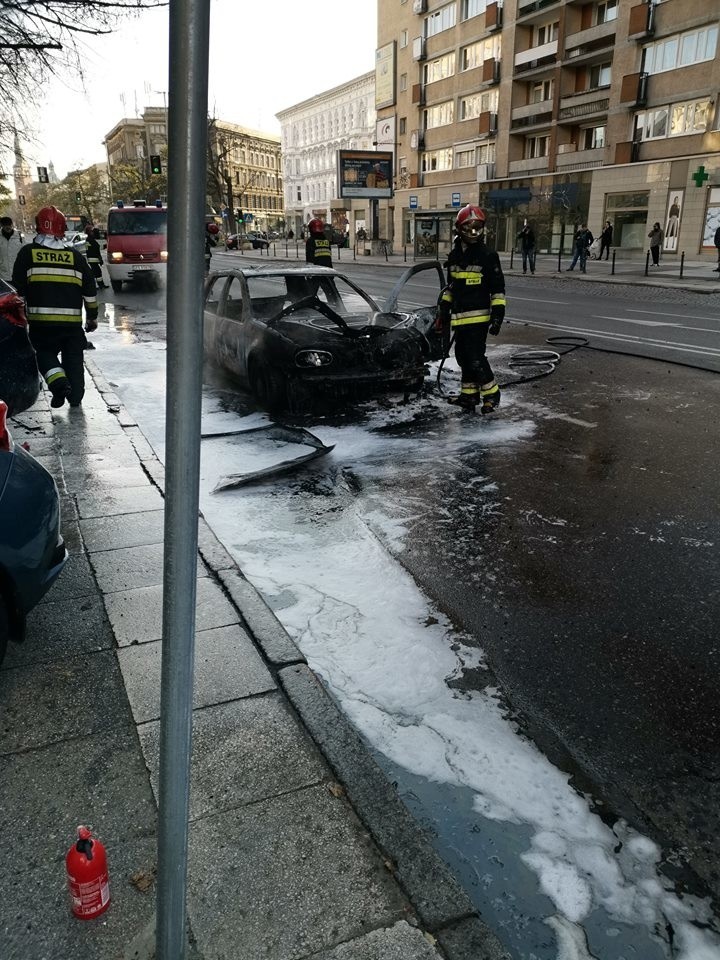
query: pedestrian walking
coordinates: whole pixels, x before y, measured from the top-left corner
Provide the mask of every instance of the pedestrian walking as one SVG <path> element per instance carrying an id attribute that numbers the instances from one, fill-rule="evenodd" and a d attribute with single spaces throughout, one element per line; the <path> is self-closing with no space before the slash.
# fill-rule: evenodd
<path id="1" fill-rule="evenodd" d="M 45 206 L 35 216 L 37 233 L 32 242 L 22 247 L 15 261 L 12 282 L 19 294 L 25 298 L 30 339 L 36 352 L 38 367 L 52 395 L 51 406 L 58 409 L 68 400 L 71 407 L 80 407 L 84 393 L 84 373 L 83 352 L 85 341 L 83 326 L 83 305 L 85 312 L 85 332 L 97 330 L 98 307 L 95 279 L 86 258 L 75 250 L 66 247 L 64 241 L 67 225 L 65 216 L 55 206 Z"/>
<path id="2" fill-rule="evenodd" d="M 606 252 L 605 260 L 609 260 L 609 255 L 610 247 L 612 243 L 613 233 L 613 227 L 610 221 L 608 219 L 600 235 L 600 249 L 598 257 L 599 261 L 603 259 L 603 252 Z"/>
<path id="3" fill-rule="evenodd" d="M 718 265 L 713 272 L 720 272 L 720 227 L 719 225 L 715 232 L 714 237 L 714 245 L 716 246 L 718 253 Z"/>
<path id="4" fill-rule="evenodd" d="M 581 272 L 586 273 L 586 265 L 588 250 L 594 239 L 592 234 L 586 224 L 582 224 L 576 232 L 574 237 L 573 254 L 573 258 L 571 264 L 566 270 L 573 271 L 577 262 L 579 261 Z"/>
<path id="5" fill-rule="evenodd" d="M 101 236 L 98 228 L 92 228 L 88 235 L 86 257 L 96 281 L 96 284 L 99 289 L 106 289 L 107 287 L 103 280 L 102 269 L 103 260 L 99 242 Z"/>
<path id="6" fill-rule="evenodd" d="M 322 219 L 318 218 L 314 218 L 309 221 L 308 226 L 308 231 L 309 235 L 306 244 L 306 262 L 319 266 L 332 267 L 332 263 L 331 242 L 326 235 L 325 230 L 325 225 Z"/>
<path id="7" fill-rule="evenodd" d="M 0 220 L 0 278 L 11 283 L 14 263 L 18 253 L 25 241 L 22 234 L 15 228 L 12 218 L 4 215 Z"/>
<path id="8" fill-rule="evenodd" d="M 506 308 L 505 283 L 498 255 L 488 250 L 484 241 L 485 216 L 481 208 L 468 204 L 459 211 L 455 223 L 456 238 L 446 263 L 448 283 L 441 296 L 440 313 L 443 325 L 452 329 L 455 336 L 455 356 L 461 371 L 461 390 L 459 395 L 449 398 L 449 402 L 473 413 L 480 402 L 482 414 L 492 414 L 500 403 L 500 390 L 486 356 L 487 334 L 498 335 L 503 322 Z"/>
<path id="9" fill-rule="evenodd" d="M 205 245 L 204 249 L 205 271 L 205 276 L 209 276 L 212 250 L 217 244 L 217 236 L 219 232 L 219 227 L 214 223 L 207 223 L 205 231 Z"/>
<path id="10" fill-rule="evenodd" d="M 294 232 L 292 228 L 288 231 L 287 235 L 287 239 L 289 240 L 293 240 L 294 238 Z"/>
<path id="11" fill-rule="evenodd" d="M 535 273 L 536 254 L 535 239 L 535 235 L 533 230 L 526 220 L 523 225 L 517 236 L 521 248 L 523 271 L 525 275 L 529 266 L 531 274 Z"/>
<path id="12" fill-rule="evenodd" d="M 659 223 L 660 222 L 655 222 L 652 229 L 648 234 L 650 241 L 650 249 L 653 265 L 659 266 L 660 251 L 663 240 L 663 231 Z"/>

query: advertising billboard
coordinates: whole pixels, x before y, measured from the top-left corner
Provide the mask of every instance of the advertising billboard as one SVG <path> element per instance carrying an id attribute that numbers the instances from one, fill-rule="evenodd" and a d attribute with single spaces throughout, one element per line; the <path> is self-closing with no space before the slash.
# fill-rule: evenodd
<path id="1" fill-rule="evenodd" d="M 389 151 L 362 151 L 342 150 L 337 153 L 339 196 L 343 198 L 370 198 L 375 199 L 392 197 L 393 153 Z"/>
<path id="2" fill-rule="evenodd" d="M 376 50 L 375 73 L 375 105 L 376 109 L 394 105 L 396 97 L 395 90 L 395 40 Z"/>

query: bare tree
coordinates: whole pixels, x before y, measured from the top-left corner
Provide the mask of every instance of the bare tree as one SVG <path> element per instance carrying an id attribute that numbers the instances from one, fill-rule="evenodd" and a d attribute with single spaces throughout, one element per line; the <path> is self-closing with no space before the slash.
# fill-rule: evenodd
<path id="1" fill-rule="evenodd" d="M 50 76 L 56 76 L 69 68 L 83 79 L 80 42 L 89 37 L 110 34 L 123 18 L 137 15 L 144 9 L 166 6 L 168 0 L 0 0 L 0 149 L 11 149 L 16 131 L 27 135 L 26 109 L 37 104 L 43 83 Z"/>

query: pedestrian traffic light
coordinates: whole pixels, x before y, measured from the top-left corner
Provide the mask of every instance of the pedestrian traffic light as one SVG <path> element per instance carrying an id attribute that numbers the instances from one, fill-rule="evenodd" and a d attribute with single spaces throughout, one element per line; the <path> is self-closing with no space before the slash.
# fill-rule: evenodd
<path id="1" fill-rule="evenodd" d="M 150 160 L 151 174 L 162 174 L 162 168 L 161 157 L 158 155 L 151 155 Z"/>
<path id="2" fill-rule="evenodd" d="M 24 206 L 26 203 L 26 199 L 24 195 L 20 194 L 18 198 L 19 205 Z"/>
<path id="3" fill-rule="evenodd" d="M 38 166 L 37 169 L 38 177 L 38 181 L 42 183 L 48 183 L 49 181 L 48 171 L 46 167 Z"/>
<path id="4" fill-rule="evenodd" d="M 82 199 L 81 191 L 77 191 L 75 194 L 75 199 L 77 203 L 81 203 Z"/>

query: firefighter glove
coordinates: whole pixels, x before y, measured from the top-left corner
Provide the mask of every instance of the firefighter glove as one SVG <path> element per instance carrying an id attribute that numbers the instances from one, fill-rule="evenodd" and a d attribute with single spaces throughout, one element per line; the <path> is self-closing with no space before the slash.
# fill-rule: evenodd
<path id="1" fill-rule="evenodd" d="M 97 330 L 98 324 L 97 318 L 97 314 L 92 315 L 88 315 L 86 318 L 85 327 L 85 332 L 92 332 Z"/>
<path id="2" fill-rule="evenodd" d="M 496 305 L 491 307 L 489 333 L 494 336 L 495 336 L 499 333 L 505 317 L 505 305 Z"/>

